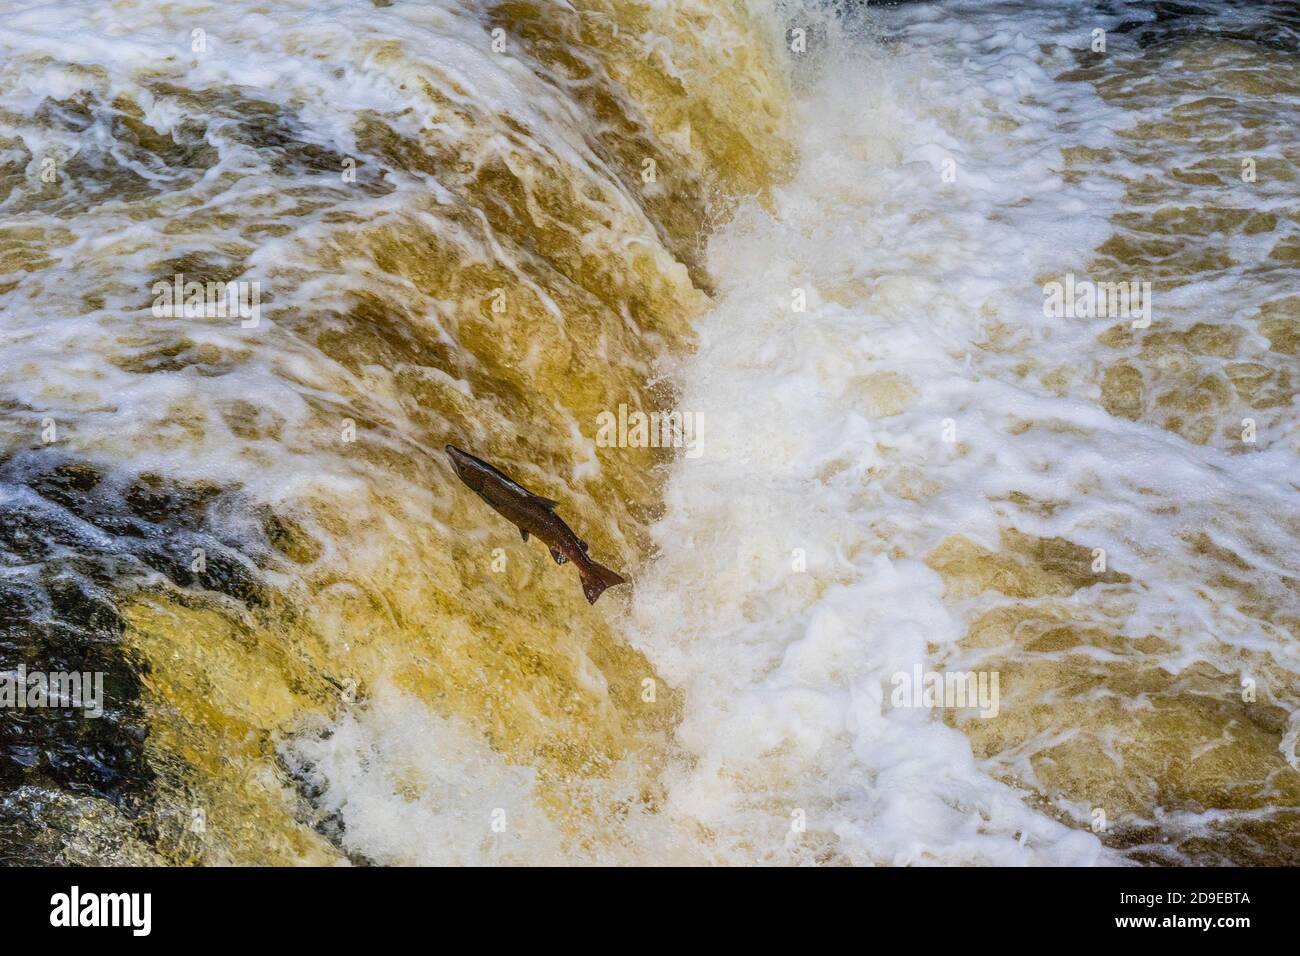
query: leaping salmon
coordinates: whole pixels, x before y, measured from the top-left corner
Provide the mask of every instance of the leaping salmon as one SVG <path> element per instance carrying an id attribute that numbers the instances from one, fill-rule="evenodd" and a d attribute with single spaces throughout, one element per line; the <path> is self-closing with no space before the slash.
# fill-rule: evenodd
<path id="1" fill-rule="evenodd" d="M 586 598 L 592 605 L 607 588 L 626 582 L 624 578 L 590 558 L 587 552 L 588 547 L 554 511 L 558 502 L 533 494 L 489 463 L 448 444 L 445 448 L 461 481 L 499 513 L 518 527 L 525 543 L 532 533 L 549 547 L 551 555 L 557 564 L 572 563 L 578 570 Z"/>

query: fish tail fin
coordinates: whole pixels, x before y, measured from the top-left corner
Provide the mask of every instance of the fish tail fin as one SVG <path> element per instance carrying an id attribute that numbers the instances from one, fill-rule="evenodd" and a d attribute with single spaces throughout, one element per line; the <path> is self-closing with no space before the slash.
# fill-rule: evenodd
<path id="1" fill-rule="evenodd" d="M 601 594 L 608 588 L 625 582 L 624 578 L 615 572 L 594 561 L 590 561 L 587 566 L 581 569 L 581 577 L 584 593 L 589 603 L 594 604 Z"/>

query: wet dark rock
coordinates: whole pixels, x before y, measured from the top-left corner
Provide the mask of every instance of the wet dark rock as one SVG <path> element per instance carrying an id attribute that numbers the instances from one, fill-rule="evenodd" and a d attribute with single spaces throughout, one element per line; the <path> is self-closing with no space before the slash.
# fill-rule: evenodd
<path id="1" fill-rule="evenodd" d="M 37 862 L 22 836 L 35 817 L 12 795 L 42 793 L 108 801 L 124 819 L 134 819 L 148 807 L 155 774 L 145 754 L 149 728 L 140 699 L 147 667 L 127 651 L 118 603 L 131 589 L 165 587 L 220 593 L 253 609 L 269 602 L 261 571 L 271 560 L 310 559 L 312 540 L 298 525 L 263 508 L 243 524 L 227 527 L 223 519 L 243 513 L 236 491 L 207 482 L 179 482 L 155 474 L 121 475 L 38 448 L 0 461 L 0 584 L 0 674 L 27 671 L 102 674 L 103 714 L 95 718 L 82 708 L 0 708 L 0 858 Z M 60 862 L 56 851 L 45 862 Z"/>

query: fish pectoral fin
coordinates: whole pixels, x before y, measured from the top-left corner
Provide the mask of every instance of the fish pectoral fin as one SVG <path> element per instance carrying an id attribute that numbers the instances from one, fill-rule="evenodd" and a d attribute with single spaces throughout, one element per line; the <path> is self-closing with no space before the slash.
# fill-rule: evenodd
<path id="1" fill-rule="evenodd" d="M 529 539 L 529 533 L 525 528 L 520 528 L 521 536 L 523 541 L 527 542 Z"/>
<path id="2" fill-rule="evenodd" d="M 539 504 L 548 510 L 553 510 L 558 506 L 558 502 L 556 501 L 538 496 L 534 496 L 538 504 Z"/>
<path id="3" fill-rule="evenodd" d="M 564 554 L 557 549 L 553 547 L 550 550 L 551 555 L 557 565 L 562 565 L 566 563 L 567 559 Z"/>

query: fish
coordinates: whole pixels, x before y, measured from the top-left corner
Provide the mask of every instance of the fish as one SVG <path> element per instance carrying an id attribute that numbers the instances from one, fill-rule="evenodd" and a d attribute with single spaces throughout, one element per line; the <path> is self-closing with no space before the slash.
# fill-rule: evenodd
<path id="1" fill-rule="evenodd" d="M 518 527 L 525 543 L 532 534 L 547 545 L 557 566 L 572 563 L 578 571 L 586 599 L 592 605 L 609 587 L 626 583 L 622 576 L 592 559 L 588 553 L 588 547 L 555 512 L 558 502 L 532 493 L 491 464 L 448 443 L 445 449 L 460 480 L 496 511 Z"/>

